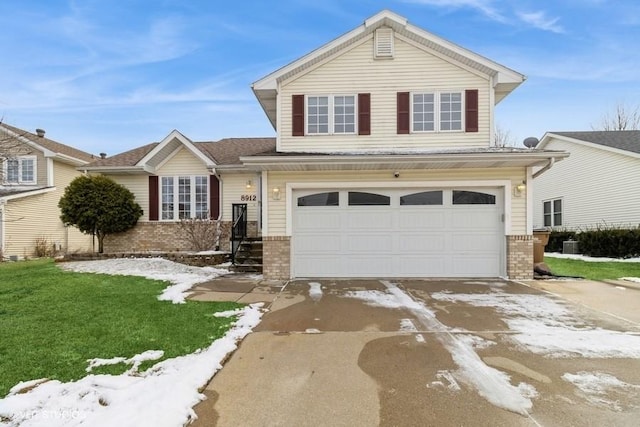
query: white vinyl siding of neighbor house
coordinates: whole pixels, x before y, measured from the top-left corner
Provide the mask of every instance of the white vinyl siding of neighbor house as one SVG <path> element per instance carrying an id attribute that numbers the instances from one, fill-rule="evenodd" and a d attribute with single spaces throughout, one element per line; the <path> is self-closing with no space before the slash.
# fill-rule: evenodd
<path id="1" fill-rule="evenodd" d="M 48 242 L 70 252 L 81 251 L 88 251 L 91 247 L 91 236 L 80 233 L 75 227 L 64 227 L 59 217 L 60 213 L 57 205 L 67 185 L 76 177 L 81 174 L 73 166 L 53 161 L 55 185 L 55 190 L 39 194 L 11 200 L 7 202 L 4 209 L 5 231 L 5 245 L 4 252 L 5 256 L 14 255 L 21 257 L 34 255 L 34 251 L 36 239 L 46 238 Z"/>
<path id="2" fill-rule="evenodd" d="M 640 222 L 640 200 L 638 194 L 640 186 L 640 156 L 625 155 L 590 146 L 553 139 L 544 148 L 551 150 L 564 150 L 570 152 L 570 156 L 535 179 L 533 193 L 534 207 L 534 227 L 543 226 L 543 201 L 562 199 L 562 228 L 570 229 L 592 227 L 599 225 L 626 226 L 638 226 Z"/>
<path id="3" fill-rule="evenodd" d="M 222 220 L 227 221 L 232 221 L 232 204 L 247 204 L 247 221 L 257 221 L 258 217 L 259 204 L 258 199 L 260 198 L 259 189 L 259 177 L 256 173 L 246 174 L 227 173 L 222 175 L 221 179 L 222 183 Z M 243 196 L 255 196 L 255 200 L 243 200 Z M 251 188 L 247 188 L 247 181 L 251 180 Z"/>
<path id="4" fill-rule="evenodd" d="M 388 185 L 392 171 L 356 171 L 278 172 L 273 171 L 268 173 L 267 193 L 269 198 L 264 204 L 268 212 L 267 236 L 286 236 L 286 217 L 287 195 L 285 190 L 287 182 L 304 183 L 315 183 L 319 181 L 318 188 L 330 190 L 333 183 L 348 183 L 357 188 L 359 182 L 375 183 L 379 182 L 381 186 Z M 400 177 L 391 181 L 398 188 L 402 188 L 402 182 L 424 182 L 424 188 L 432 186 L 431 182 L 461 182 L 460 187 L 468 187 L 469 183 L 476 181 L 497 181 L 510 180 L 513 187 L 525 179 L 525 170 L 521 168 L 510 168 L 508 169 L 460 169 L 438 170 L 409 170 L 401 171 Z M 511 209 L 510 213 L 511 229 L 507 230 L 507 234 L 514 235 L 527 234 L 526 195 L 518 197 L 511 196 Z M 280 187 L 280 200 L 272 200 L 270 192 L 275 187 Z"/>
<path id="5" fill-rule="evenodd" d="M 291 80 L 282 82 L 278 98 L 278 137 L 279 151 L 326 151 L 405 149 L 428 148 L 454 148 L 487 147 L 490 141 L 490 115 L 492 110 L 489 79 L 467 70 L 418 48 L 400 36 L 395 36 L 394 59 L 373 60 L 373 35 L 342 54 Z M 406 135 L 397 135 L 397 92 L 463 92 L 468 89 L 478 89 L 479 132 L 458 132 L 414 133 Z M 355 134 L 292 136 L 292 95 L 341 95 L 359 93 L 371 93 L 371 135 L 360 135 Z"/>

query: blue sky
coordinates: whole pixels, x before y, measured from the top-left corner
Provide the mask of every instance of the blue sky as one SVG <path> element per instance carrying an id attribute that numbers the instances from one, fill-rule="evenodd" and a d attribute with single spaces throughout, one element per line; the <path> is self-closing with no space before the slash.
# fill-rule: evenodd
<path id="1" fill-rule="evenodd" d="M 250 89 L 252 82 L 361 24 L 365 19 L 386 8 L 408 18 L 411 23 L 527 75 L 528 80 L 497 106 L 496 121 L 518 143 L 528 136 L 540 137 L 548 130 L 589 130 L 620 102 L 634 107 L 640 104 L 640 3 L 636 0 L 288 0 L 267 1 L 157 0 L 4 0 L 0 2 L 0 43 L 3 55 L 0 71 L 0 114 L 4 122 L 28 130 L 44 128 L 50 138 L 90 152 L 115 154 L 163 138 L 174 128 L 196 141 L 249 136 L 274 136 L 274 132 Z"/>

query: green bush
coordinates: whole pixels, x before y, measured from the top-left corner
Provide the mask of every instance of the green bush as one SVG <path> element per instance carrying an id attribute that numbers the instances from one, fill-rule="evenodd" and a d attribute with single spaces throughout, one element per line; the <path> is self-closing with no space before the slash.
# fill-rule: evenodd
<path id="1" fill-rule="evenodd" d="M 593 229 L 587 230 L 580 232 L 577 236 L 580 252 L 586 255 L 596 257 L 629 258 L 640 256 L 640 227 L 630 228 L 622 229 L 624 228 L 600 227 Z"/>
<path id="2" fill-rule="evenodd" d="M 576 235 L 578 234 L 574 231 L 562 230 L 552 231 L 549 237 L 549 241 L 545 248 L 545 252 L 563 252 L 563 242 L 570 240 L 577 240 Z"/>

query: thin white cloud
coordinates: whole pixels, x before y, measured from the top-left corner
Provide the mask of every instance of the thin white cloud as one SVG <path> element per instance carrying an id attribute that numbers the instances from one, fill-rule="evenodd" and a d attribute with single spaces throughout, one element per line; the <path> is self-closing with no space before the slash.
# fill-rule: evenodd
<path id="1" fill-rule="evenodd" d="M 551 18 L 547 17 L 546 12 L 542 11 L 537 11 L 535 12 L 518 12 L 516 13 L 519 19 L 535 28 L 556 33 L 564 33 L 565 31 L 563 27 L 558 24 L 559 18 Z"/>
<path id="2" fill-rule="evenodd" d="M 507 18 L 494 6 L 494 0 L 403 0 L 404 2 L 452 9 L 470 8 L 479 11 L 484 15 L 493 20 L 504 23 L 507 22 Z"/>

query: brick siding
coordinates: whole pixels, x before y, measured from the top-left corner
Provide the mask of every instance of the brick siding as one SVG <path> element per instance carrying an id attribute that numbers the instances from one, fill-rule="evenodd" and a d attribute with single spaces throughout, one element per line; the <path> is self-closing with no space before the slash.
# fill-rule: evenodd
<path id="1" fill-rule="evenodd" d="M 290 253 L 290 236 L 265 236 L 263 239 L 263 275 L 266 280 L 286 280 L 290 278 L 290 264 L 291 260 Z"/>
<path id="2" fill-rule="evenodd" d="M 534 266 L 533 259 L 533 235 L 511 235 L 507 237 L 507 274 L 510 279 L 519 280 L 533 279 L 533 270 Z"/>

